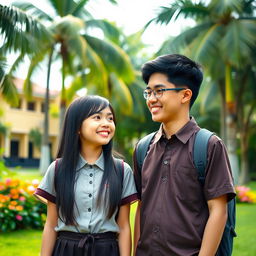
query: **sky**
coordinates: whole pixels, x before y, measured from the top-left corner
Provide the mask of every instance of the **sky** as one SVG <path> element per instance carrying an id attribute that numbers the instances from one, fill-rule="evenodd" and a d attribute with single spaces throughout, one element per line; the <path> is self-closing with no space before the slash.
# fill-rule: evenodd
<path id="1" fill-rule="evenodd" d="M 151 19 L 156 16 L 156 15 L 159 10 L 160 6 L 167 6 L 173 0 L 117 0 L 118 4 L 114 5 L 106 0 L 90 0 L 86 6 L 94 18 L 105 19 L 116 22 L 117 26 L 123 29 L 124 33 L 127 35 L 137 32 Z M 182 20 L 178 23 L 172 23 L 167 26 L 163 25 L 150 24 L 142 36 L 141 40 L 147 45 L 146 51 L 151 54 L 158 50 L 162 42 L 170 36 L 175 36 L 179 34 L 182 29 L 189 25 L 189 21 Z M 31 0 L 27 2 L 33 3 L 44 10 L 47 8 L 47 0 Z M 40 80 L 43 84 L 44 87 L 46 83 L 46 71 L 40 70 L 36 73 L 41 73 Z M 55 89 L 60 89 L 61 82 L 60 77 L 51 78 L 56 82 L 55 85 Z M 23 65 L 24 68 L 18 71 L 18 76 L 25 79 L 26 73 L 25 69 L 26 65 Z M 1 0 L 1 4 L 8 5 L 14 1 L 6 0 Z M 59 68 L 57 65 L 55 68 Z M 57 83 L 60 86 L 56 86 Z"/>

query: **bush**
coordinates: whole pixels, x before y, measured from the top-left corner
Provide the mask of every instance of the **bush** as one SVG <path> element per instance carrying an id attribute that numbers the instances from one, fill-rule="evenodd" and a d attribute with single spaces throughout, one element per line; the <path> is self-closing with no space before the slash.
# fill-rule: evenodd
<path id="1" fill-rule="evenodd" d="M 34 192 L 39 183 L 38 179 L 31 182 L 26 182 L 15 179 L 8 178 L 0 182 L 0 232 L 3 232 L 21 229 L 30 228 L 42 228 L 44 224 L 46 217 L 46 206 L 37 200 L 33 195 Z"/>
<path id="2" fill-rule="evenodd" d="M 249 187 L 243 186 L 236 186 L 237 200 L 238 203 L 256 203 L 256 192 L 252 191 Z"/>

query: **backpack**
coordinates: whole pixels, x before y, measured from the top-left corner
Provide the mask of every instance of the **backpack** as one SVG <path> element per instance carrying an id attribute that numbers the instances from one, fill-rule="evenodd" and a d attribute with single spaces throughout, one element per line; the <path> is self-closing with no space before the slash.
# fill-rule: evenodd
<path id="1" fill-rule="evenodd" d="M 205 180 L 205 170 L 207 162 L 207 152 L 208 142 L 213 133 L 205 129 L 200 129 L 197 133 L 195 138 L 193 150 L 193 161 L 198 173 L 198 180 L 203 187 Z M 233 247 L 233 238 L 237 236 L 235 232 L 236 207 L 235 198 L 228 202 L 228 216 L 222 238 L 217 251 L 216 256 L 231 256 Z M 145 159 L 150 144 L 156 132 L 152 132 L 154 133 L 149 134 L 140 140 L 137 144 L 135 153 L 136 157 L 138 171 L 141 172 L 144 159 Z"/>

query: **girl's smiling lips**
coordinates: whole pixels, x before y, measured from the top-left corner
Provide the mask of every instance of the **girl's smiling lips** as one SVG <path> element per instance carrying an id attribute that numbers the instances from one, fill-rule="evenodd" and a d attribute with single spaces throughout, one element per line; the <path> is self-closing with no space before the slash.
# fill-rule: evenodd
<path id="1" fill-rule="evenodd" d="M 110 133 L 110 131 L 106 130 L 103 130 L 99 131 L 96 133 L 104 137 L 108 137 Z"/>

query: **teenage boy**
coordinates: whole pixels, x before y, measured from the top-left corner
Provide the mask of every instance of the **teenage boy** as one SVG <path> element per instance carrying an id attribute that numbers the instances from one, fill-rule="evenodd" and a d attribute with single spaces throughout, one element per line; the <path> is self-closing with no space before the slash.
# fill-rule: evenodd
<path id="1" fill-rule="evenodd" d="M 207 153 L 207 165 L 205 171 L 205 183 L 202 187 L 198 180 L 198 174 L 193 163 L 193 148 L 195 135 L 200 129 L 193 117 L 190 117 L 190 109 L 197 97 L 203 79 L 203 75 L 200 65 L 183 55 L 174 54 L 161 56 L 144 64 L 142 68 L 142 77 L 147 86 L 144 92 L 144 96 L 153 120 L 162 124 L 152 140 L 140 173 L 136 161 L 136 157 L 134 153 L 134 172 L 136 184 L 140 199 L 136 213 L 135 228 L 135 256 L 191 256 L 195 255 L 204 256 L 214 256 L 221 240 L 227 217 L 227 202 L 235 197 L 235 192 L 230 165 L 225 147 L 221 139 L 214 135 L 210 138 Z"/>

